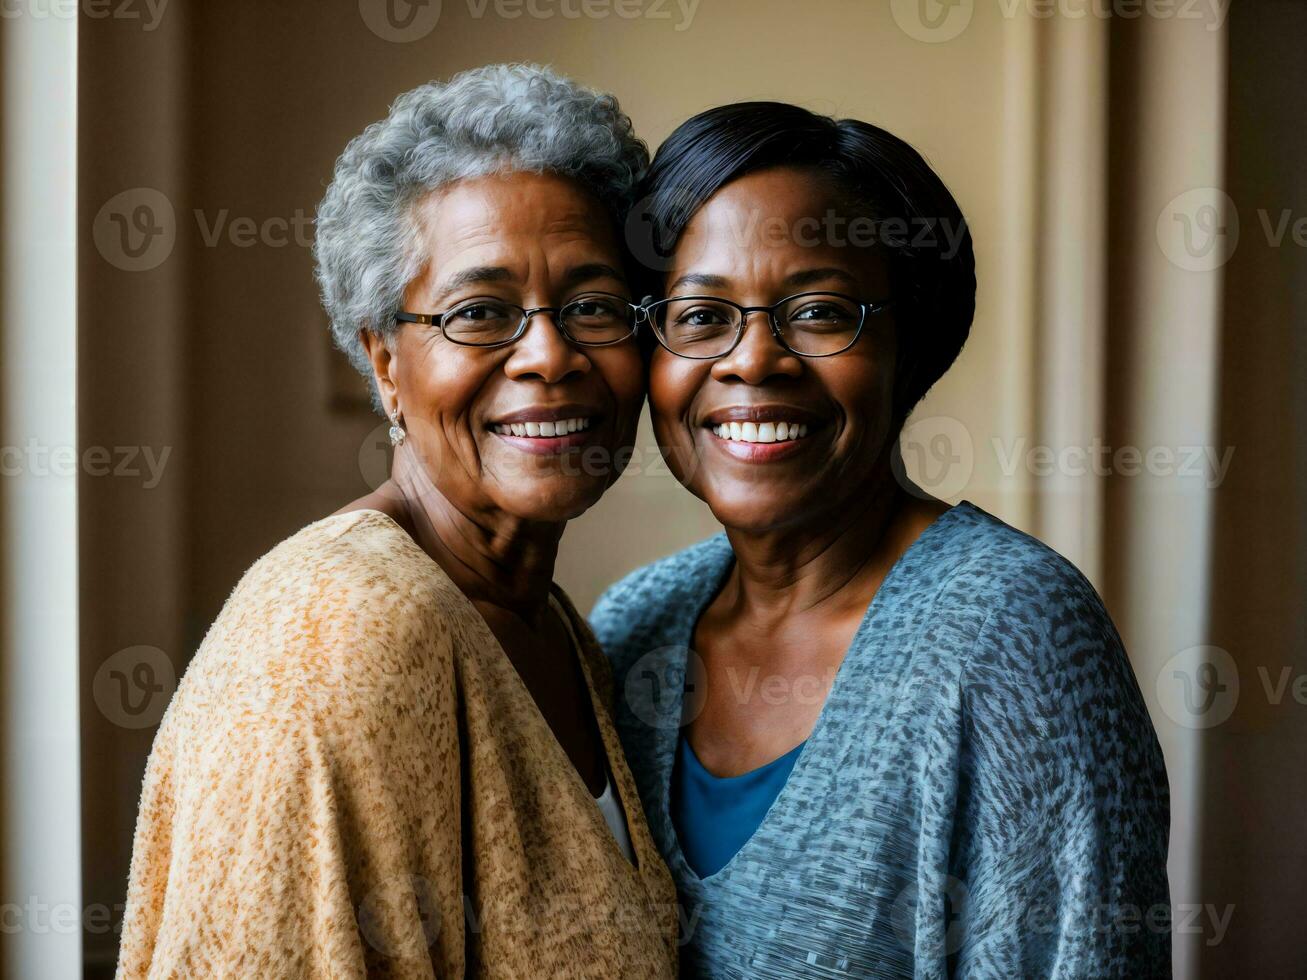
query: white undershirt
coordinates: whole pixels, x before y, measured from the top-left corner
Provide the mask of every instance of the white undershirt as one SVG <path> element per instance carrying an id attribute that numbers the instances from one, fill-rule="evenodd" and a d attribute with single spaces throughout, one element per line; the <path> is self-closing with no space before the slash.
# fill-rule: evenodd
<path id="1" fill-rule="evenodd" d="M 631 864 L 635 865 L 635 859 L 624 814 L 621 803 L 614 791 L 611 779 L 605 765 L 605 787 L 602 794 L 595 801 L 610 831 L 613 835 L 621 851 Z M 575 653 L 579 659 L 582 655 L 580 641 L 565 610 L 552 594 L 549 601 L 565 626 L 571 639 Z"/>
<path id="2" fill-rule="evenodd" d="M 619 800 L 614 792 L 611 778 L 606 778 L 605 788 L 601 796 L 595 800 L 621 851 L 633 865 L 635 860 L 623 811 Z"/>

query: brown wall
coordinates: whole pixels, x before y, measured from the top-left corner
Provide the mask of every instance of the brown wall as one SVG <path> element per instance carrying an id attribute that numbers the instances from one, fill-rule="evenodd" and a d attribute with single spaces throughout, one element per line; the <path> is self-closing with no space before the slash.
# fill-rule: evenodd
<path id="1" fill-rule="evenodd" d="M 1228 939 L 1204 955 L 1203 977 L 1238 977 L 1253 963 L 1264 977 L 1301 975 L 1307 947 L 1300 916 L 1307 863 L 1304 823 L 1307 806 L 1307 686 L 1293 687 L 1307 672 L 1307 455 L 1301 439 L 1307 430 L 1307 130 L 1303 125 L 1307 85 L 1307 5 L 1283 1 L 1236 5 L 1230 24 L 1227 190 L 1238 210 L 1239 241 L 1226 268 L 1219 424 L 1223 442 L 1235 446 L 1240 460 L 1218 495 L 1214 525 L 1212 643 L 1230 652 L 1238 669 L 1241 696 L 1230 721 L 1209 731 L 1204 749 L 1203 892 L 1211 902 L 1236 907 Z M 1288 224 L 1278 245 L 1269 235 L 1287 214 Z M 1287 676 L 1287 686 L 1277 704 L 1265 686 L 1275 691 Z"/>
<path id="2" fill-rule="evenodd" d="M 185 523 L 189 475 L 185 452 L 189 408 L 187 366 L 192 327 L 186 313 L 189 242 L 182 238 L 166 262 L 151 270 L 129 272 L 111 263 L 94 244 L 92 231 L 102 207 L 119 193 L 146 185 L 181 203 L 185 198 L 187 128 L 182 109 L 188 94 L 184 10 L 173 10 L 156 31 L 145 33 L 134 23 L 112 20 L 84 22 L 79 46 L 78 189 L 78 436 L 81 447 L 131 447 L 138 455 L 130 467 L 144 471 L 139 455 L 145 447 L 159 454 L 172 447 L 162 481 L 146 490 L 147 476 L 85 476 L 79 481 L 83 885 L 83 906 L 103 906 L 112 925 L 119 925 L 139 786 L 155 728 L 133 726 L 136 719 L 94 695 L 102 665 L 119 651 L 140 646 L 156 647 L 179 668 L 184 661 L 194 539 Z M 88 963 L 104 966 L 116 957 L 116 937 L 97 912 L 94 926 L 88 914 L 84 942 Z M 161 714 L 162 693 L 147 704 L 148 722 Z M 108 249 L 108 256 L 121 264 L 124 254 Z"/>

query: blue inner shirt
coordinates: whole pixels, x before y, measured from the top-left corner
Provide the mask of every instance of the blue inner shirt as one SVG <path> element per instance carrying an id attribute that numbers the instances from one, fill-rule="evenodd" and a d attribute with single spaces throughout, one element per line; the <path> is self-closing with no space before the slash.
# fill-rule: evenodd
<path id="1" fill-rule="evenodd" d="M 671 814 L 682 851 L 690 867 L 703 879 L 722 869 L 755 832 L 786 782 L 803 747 L 804 742 L 780 757 L 752 771 L 733 777 L 718 777 L 707 771 L 698 759 L 686 738 L 682 735 L 678 745 L 671 796 Z"/>

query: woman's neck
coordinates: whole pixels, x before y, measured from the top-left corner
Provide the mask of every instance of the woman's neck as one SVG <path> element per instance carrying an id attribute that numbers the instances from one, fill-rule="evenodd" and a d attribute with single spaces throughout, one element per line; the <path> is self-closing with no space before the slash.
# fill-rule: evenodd
<path id="1" fill-rule="evenodd" d="M 823 608 L 838 612 L 846 606 L 862 608 L 912 541 L 947 507 L 936 501 L 921 500 L 904 490 L 887 465 L 854 502 L 846 500 L 839 506 L 813 513 L 809 518 L 784 527 L 760 531 L 726 528 L 735 555 L 736 564 L 722 597 L 747 619 L 764 623 Z"/>
<path id="2" fill-rule="evenodd" d="M 402 451 L 397 453 L 390 481 L 381 490 L 396 502 L 391 515 L 479 609 L 508 612 L 529 625 L 537 622 L 547 609 L 558 548 L 565 524 L 526 521 L 489 508 L 469 513 L 463 510 L 436 489 L 421 466 Z"/>

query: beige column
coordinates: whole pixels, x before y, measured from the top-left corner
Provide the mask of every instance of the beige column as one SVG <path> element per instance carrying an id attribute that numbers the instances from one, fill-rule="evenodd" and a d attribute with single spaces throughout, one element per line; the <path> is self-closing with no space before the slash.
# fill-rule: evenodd
<path id="1" fill-rule="evenodd" d="M 1103 479 L 1092 453 L 1104 437 L 1105 278 L 1108 130 L 1108 21 L 1100 17 L 1070 18 L 1061 16 L 1040 22 L 1040 80 L 1038 196 L 1039 218 L 1035 252 L 1038 272 L 1034 290 L 1038 309 L 1033 371 L 1037 393 L 1036 444 L 1049 447 L 1062 462 L 1038 480 L 1033 524 L 1036 535 L 1076 564 L 1098 588 L 1102 588 L 1101 544 Z"/>
<path id="2" fill-rule="evenodd" d="M 81 922 L 78 723 L 78 610 L 76 380 L 76 20 L 45 9 L 44 17 L 25 7 L 0 21 L 0 520 L 0 786 L 0 976 L 68 979 L 81 976 Z"/>
<path id="3" fill-rule="evenodd" d="M 1174 454 L 1185 447 L 1215 447 L 1220 319 L 1223 209 L 1226 36 L 1224 24 L 1211 19 L 1140 17 L 1113 21 L 1111 51 L 1112 93 L 1107 325 L 1107 441 L 1116 450 L 1138 449 L 1138 455 L 1117 456 L 1106 487 L 1104 562 L 1107 601 L 1128 648 L 1164 751 L 1170 780 L 1172 815 L 1170 862 L 1172 904 L 1178 910 L 1204 903 L 1196 865 L 1201 813 L 1201 731 L 1178 706 L 1177 671 L 1184 672 L 1209 637 L 1211 519 L 1214 496 L 1207 474 L 1180 468 Z M 1178 931 L 1174 937 L 1175 976 L 1194 977 L 1203 935 Z"/>

